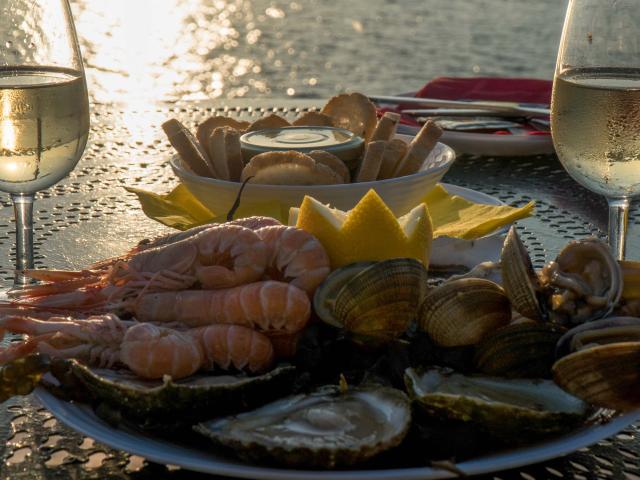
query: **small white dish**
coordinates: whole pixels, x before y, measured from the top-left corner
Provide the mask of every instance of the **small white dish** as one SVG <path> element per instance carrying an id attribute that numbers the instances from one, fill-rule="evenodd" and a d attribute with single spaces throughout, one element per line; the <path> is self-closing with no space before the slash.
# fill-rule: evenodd
<path id="1" fill-rule="evenodd" d="M 247 184 L 242 196 L 242 206 L 248 206 L 276 202 L 288 208 L 300 205 L 305 195 L 311 196 L 321 202 L 342 210 L 350 210 L 371 189 L 375 190 L 396 215 L 403 215 L 418 204 L 423 197 L 439 182 L 452 165 L 456 157 L 454 150 L 445 144 L 439 142 L 425 160 L 419 172 L 408 176 L 370 182 L 330 185 L 297 186 L 293 185 L 275 185 Z M 170 165 L 179 178 L 199 201 L 217 215 L 226 214 L 232 206 L 237 196 L 240 187 L 239 183 L 199 176 L 188 171 L 183 167 L 179 155 L 174 155 L 170 160 Z M 412 138 L 402 135 L 397 136 L 408 142 Z"/>

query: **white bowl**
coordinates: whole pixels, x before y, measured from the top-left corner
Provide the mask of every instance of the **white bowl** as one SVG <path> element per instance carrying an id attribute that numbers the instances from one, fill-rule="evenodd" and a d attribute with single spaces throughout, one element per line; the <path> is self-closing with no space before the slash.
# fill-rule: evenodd
<path id="1" fill-rule="evenodd" d="M 304 186 L 247 184 L 243 193 L 241 202 L 244 207 L 273 201 L 278 202 L 285 207 L 299 206 L 306 194 L 321 202 L 342 210 L 348 210 L 354 207 L 362 197 L 372 188 L 376 191 L 396 215 L 402 215 L 417 205 L 420 201 L 442 178 L 454 162 L 457 154 L 448 146 L 439 142 L 425 160 L 419 173 L 397 178 L 368 182 L 332 185 Z M 174 155 L 169 162 L 175 173 L 197 199 L 216 215 L 226 214 L 232 206 L 237 196 L 241 183 L 233 182 L 199 176 L 188 171 L 183 167 L 179 155 Z M 399 138 L 409 141 L 411 137 L 398 134 Z"/>

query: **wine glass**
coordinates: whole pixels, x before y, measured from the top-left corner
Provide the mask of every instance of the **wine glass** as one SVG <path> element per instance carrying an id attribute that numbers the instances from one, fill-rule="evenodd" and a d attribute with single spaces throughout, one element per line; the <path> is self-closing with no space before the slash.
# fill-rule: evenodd
<path id="1" fill-rule="evenodd" d="M 34 194 L 57 183 L 75 167 L 85 148 L 89 131 L 89 104 L 82 60 L 68 0 L 3 0 L 0 4 L 0 190 L 9 193 L 14 205 L 16 224 L 16 271 L 14 289 L 30 281 L 20 272 L 33 268 L 33 223 L 32 218 Z"/>
<path id="2" fill-rule="evenodd" d="M 606 197 L 609 205 L 609 243 L 613 253 L 619 260 L 624 258 L 627 221 L 630 199 L 640 193 L 640 12 L 638 0 L 570 0 L 560 45 L 553 88 L 551 124 L 554 143 L 559 159 L 569 174 L 583 186 Z"/>

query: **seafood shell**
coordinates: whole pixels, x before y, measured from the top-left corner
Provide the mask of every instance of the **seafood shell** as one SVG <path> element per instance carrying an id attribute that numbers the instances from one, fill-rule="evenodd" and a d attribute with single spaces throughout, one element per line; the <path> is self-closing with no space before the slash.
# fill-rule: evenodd
<path id="1" fill-rule="evenodd" d="M 420 309 L 418 322 L 420 326 L 436 344 L 445 347 L 472 345 L 476 344 L 488 334 L 503 326 L 508 324 L 511 318 L 511 307 L 509 301 L 502 288 L 498 285 L 488 280 L 475 278 L 464 278 L 448 281 L 444 283 L 430 292 L 425 299 Z"/>
<path id="2" fill-rule="evenodd" d="M 454 372 L 449 369 L 433 368 L 422 371 L 410 368 L 405 371 L 405 384 L 410 397 L 428 414 L 437 418 L 446 418 L 471 423 L 502 439 L 517 442 L 541 435 L 561 432 L 570 429 L 582 420 L 588 412 L 588 407 L 583 401 L 566 393 L 549 380 L 508 379 L 485 376 L 468 376 Z"/>
<path id="3" fill-rule="evenodd" d="M 535 320 L 543 320 L 546 315 L 542 307 L 541 294 L 542 288 L 528 252 L 518 235 L 515 226 L 511 226 L 503 246 L 501 258 L 502 285 L 514 309 L 523 316 Z"/>
<path id="4" fill-rule="evenodd" d="M 316 314 L 321 320 L 330 325 L 341 328 L 343 326 L 338 319 L 334 317 L 333 311 L 335 304 L 337 295 L 344 285 L 359 273 L 375 264 L 375 262 L 357 262 L 334 270 L 321 284 L 316 290 L 313 301 L 313 309 Z"/>
<path id="5" fill-rule="evenodd" d="M 640 341 L 634 341 L 601 345 L 576 352 L 562 358 L 555 363 L 552 370 L 554 381 L 563 389 L 588 403 L 602 407 L 622 411 L 634 410 L 640 408 Z"/>
<path id="6" fill-rule="evenodd" d="M 247 413 L 197 425 L 195 430 L 211 439 L 216 444 L 229 447 L 240 457 L 255 461 L 270 461 L 289 466 L 308 468 L 330 468 L 352 465 L 366 460 L 401 443 L 409 429 L 411 418 L 410 404 L 405 394 L 398 389 L 375 387 L 350 389 L 342 393 L 338 387 L 325 387 L 308 395 L 298 395 L 282 399 Z"/>
<path id="7" fill-rule="evenodd" d="M 364 270 L 345 283 L 337 294 L 333 311 L 333 316 L 344 329 L 352 334 L 355 340 L 362 344 L 376 345 L 385 343 L 403 334 L 415 316 L 419 305 L 427 290 L 427 271 L 421 262 L 410 258 L 397 258 L 378 262 Z"/>
<path id="8" fill-rule="evenodd" d="M 610 317 L 610 318 L 586 323 L 573 328 L 564 334 L 557 343 L 556 353 L 556 357 L 559 358 L 576 351 L 595 346 L 600 345 L 633 341 L 640 341 L 640 318 L 632 317 Z"/>
<path id="9" fill-rule="evenodd" d="M 603 318 L 613 310 L 621 298 L 623 287 L 623 278 L 620 266 L 612 255 L 608 245 L 594 238 L 569 242 L 559 254 L 555 261 L 545 266 L 540 275 L 542 287 L 550 291 L 547 295 L 547 307 L 551 320 L 569 326 Z"/>
<path id="10" fill-rule="evenodd" d="M 566 330 L 560 326 L 548 323 L 539 323 L 530 321 L 525 323 L 514 324 L 501 328 L 485 337 L 477 346 L 475 360 L 476 368 L 484 374 L 510 378 L 551 378 L 551 368 L 555 360 L 555 350 L 557 342 Z"/>
<path id="11" fill-rule="evenodd" d="M 154 430 L 170 429 L 177 426 L 187 426 L 214 416 L 220 416 L 243 411 L 256 407 L 290 392 L 295 374 L 295 367 L 288 365 L 280 366 L 265 374 L 258 376 L 248 376 L 244 374 L 234 374 L 215 375 L 202 373 L 174 381 L 168 376 L 161 380 L 142 379 L 128 370 L 116 370 L 93 368 L 84 365 L 74 360 L 65 360 L 61 366 L 51 371 L 62 384 L 63 392 L 66 384 L 70 388 L 84 387 L 96 403 L 108 405 L 112 410 L 117 410 L 123 417 L 141 427 Z"/>

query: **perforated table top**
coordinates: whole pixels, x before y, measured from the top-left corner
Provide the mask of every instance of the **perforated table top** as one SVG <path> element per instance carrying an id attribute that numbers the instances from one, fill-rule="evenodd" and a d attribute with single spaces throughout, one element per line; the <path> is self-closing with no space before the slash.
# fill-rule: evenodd
<path id="1" fill-rule="evenodd" d="M 99 105 L 93 108 L 92 135 L 84 157 L 69 177 L 54 187 L 39 194 L 35 208 L 36 240 L 35 248 L 37 267 L 74 268 L 123 252 L 142 238 L 155 236 L 170 230 L 144 217 L 135 197 L 121 188 L 126 185 L 164 192 L 175 186 L 176 180 L 167 162 L 169 146 L 159 125 L 165 120 L 174 116 L 191 128 L 212 114 L 228 114 L 245 120 L 273 112 L 290 117 L 320 104 L 312 101 L 283 101 L 276 108 L 265 103 L 237 102 L 231 106 L 203 103 L 139 108 Z M 460 158 L 445 178 L 446 182 L 472 188 L 497 197 L 511 205 L 520 206 L 533 199 L 537 202 L 536 217 L 520 222 L 519 229 L 538 268 L 551 259 L 569 239 L 604 234 L 607 218 L 606 203 L 571 180 L 553 156 L 524 158 Z M 145 459 L 108 448 L 65 427 L 31 397 L 15 397 L 0 407 L 1 478 L 19 479 L 50 478 L 113 478 L 152 479 L 213 478 L 173 467 L 149 463 Z M 563 458 L 540 464 L 487 476 L 494 479 L 590 478 L 617 478 L 640 480 L 640 424 L 612 438 Z M 4 193 L 0 198 L 0 274 L 8 287 L 13 278 L 14 223 L 12 205 Z M 628 250 L 629 258 L 640 258 L 640 210 L 636 207 L 631 211 Z"/>

